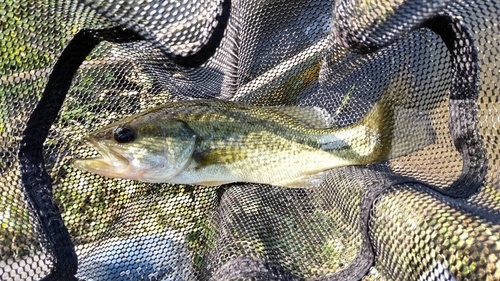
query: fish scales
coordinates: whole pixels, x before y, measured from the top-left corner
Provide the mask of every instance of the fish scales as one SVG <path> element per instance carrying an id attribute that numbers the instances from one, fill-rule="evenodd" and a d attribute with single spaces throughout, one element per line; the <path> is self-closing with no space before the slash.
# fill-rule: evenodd
<path id="1" fill-rule="evenodd" d="M 201 178 L 208 177 L 209 174 L 231 174 L 242 181 L 252 181 L 257 178 L 263 182 L 274 182 L 279 183 L 288 179 L 293 179 L 304 175 L 304 165 L 308 166 L 306 175 L 314 174 L 323 170 L 324 163 L 332 160 L 332 154 L 319 150 L 323 144 L 317 135 L 328 134 L 328 130 L 318 130 L 300 125 L 295 119 L 277 112 L 264 109 L 223 102 L 212 102 L 208 104 L 193 104 L 178 111 L 172 109 L 171 113 L 186 121 L 197 134 L 199 144 L 193 155 L 195 161 L 194 166 Z M 224 183 L 225 179 L 217 179 Z M 315 164 L 310 164 L 313 158 Z"/>
<path id="2" fill-rule="evenodd" d="M 163 182 L 186 184 L 216 185 L 233 182 L 248 182 L 269 184 L 288 187 L 300 187 L 316 184 L 325 170 L 347 165 L 362 165 L 386 160 L 415 151 L 433 142 L 435 137 L 430 120 L 424 114 L 391 107 L 381 99 L 359 122 L 341 129 L 314 128 L 311 124 L 322 124 L 318 111 L 312 108 L 288 107 L 258 107 L 237 102 L 206 100 L 176 101 L 129 117 L 110 125 L 87 137 L 84 141 L 100 153 L 102 157 L 87 159 L 75 159 L 74 165 L 80 169 L 106 176 L 133 179 L 148 182 Z"/>

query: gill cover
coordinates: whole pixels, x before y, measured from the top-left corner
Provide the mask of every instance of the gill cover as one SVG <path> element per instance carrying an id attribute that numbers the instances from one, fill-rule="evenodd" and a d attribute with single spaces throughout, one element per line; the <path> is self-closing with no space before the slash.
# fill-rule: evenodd
<path id="1" fill-rule="evenodd" d="M 178 119 L 172 119 L 170 123 L 163 128 L 162 132 L 164 137 L 164 155 L 167 168 L 165 169 L 157 169 L 155 168 L 151 169 L 144 174 L 144 178 L 138 180 L 149 182 L 166 182 L 174 177 L 184 170 L 189 164 L 192 158 L 192 156 L 196 148 L 197 140 L 197 135 L 187 123 Z"/>

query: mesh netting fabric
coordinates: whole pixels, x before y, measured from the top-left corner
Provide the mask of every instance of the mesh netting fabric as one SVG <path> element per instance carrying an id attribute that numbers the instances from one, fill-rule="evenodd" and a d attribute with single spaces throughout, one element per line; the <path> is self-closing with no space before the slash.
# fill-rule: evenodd
<path id="1" fill-rule="evenodd" d="M 499 106 L 498 73 L 500 3 L 496 1 L 287 1 L 62 1 L 0 0 L 0 143 L 0 233 L 1 241 L 0 280 L 496 280 L 500 280 Z M 81 138 L 115 121 L 160 105 L 197 99 L 222 100 L 255 106 L 294 116 L 303 108 L 315 108 L 315 113 L 327 117 L 328 127 L 343 130 L 363 123 L 381 103 L 394 121 L 377 124 L 392 141 L 391 147 L 377 146 L 382 160 L 330 169 L 319 184 L 294 188 L 243 182 L 211 186 L 145 182 L 110 178 L 76 169 L 72 159 L 98 157 L 98 152 L 84 144 Z M 271 169 L 268 173 L 293 174 L 293 163 Z M 426 135 L 431 135 L 432 143 L 412 150 Z M 314 164 L 320 160 L 312 157 L 299 162 Z M 352 137 L 353 148 L 365 143 Z M 392 150 L 404 152 L 386 159 Z M 279 124 L 277 119 L 264 124 Z"/>

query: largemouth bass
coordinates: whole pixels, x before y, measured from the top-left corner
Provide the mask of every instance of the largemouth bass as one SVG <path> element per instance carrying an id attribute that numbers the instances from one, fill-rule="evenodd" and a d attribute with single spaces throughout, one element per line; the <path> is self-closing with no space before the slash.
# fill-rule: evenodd
<path id="1" fill-rule="evenodd" d="M 104 176 L 137 180 L 144 182 L 209 185 L 219 185 L 234 182 L 246 182 L 267 184 L 286 187 L 302 187 L 316 185 L 320 182 L 325 171 L 337 167 L 349 165 L 363 165 L 387 160 L 413 152 L 433 142 L 435 135 L 430 119 L 419 111 L 393 107 L 381 99 L 358 123 L 339 129 L 330 129 L 324 113 L 316 108 L 298 107 L 258 107 L 236 102 L 208 100 L 176 101 L 147 111 L 114 123 L 85 138 L 84 142 L 100 154 L 99 158 L 75 159 L 73 163 L 77 168 Z"/>

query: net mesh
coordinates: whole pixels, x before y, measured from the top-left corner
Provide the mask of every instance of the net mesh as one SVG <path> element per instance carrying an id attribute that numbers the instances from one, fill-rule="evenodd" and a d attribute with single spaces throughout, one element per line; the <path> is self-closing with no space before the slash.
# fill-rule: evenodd
<path id="1" fill-rule="evenodd" d="M 500 280 L 499 106 L 498 73 L 500 4 L 496 1 L 282 1 L 62 1 L 0 0 L 0 174 L 0 233 L 1 241 L 0 280 L 151 280 Z M 382 100 L 399 121 L 413 116 L 429 122 L 429 127 L 413 129 L 423 135 L 432 128 L 433 140 L 429 145 L 408 151 L 421 136 L 403 137 L 412 123 L 391 127 L 394 148 L 408 152 L 388 160 L 330 169 L 318 185 L 295 188 L 241 182 L 215 186 L 143 183 L 139 181 L 108 178 L 74 168 L 72 159 L 96 157 L 99 153 L 82 143 L 82 137 L 124 117 L 175 101 L 201 99 L 236 101 L 262 108 L 285 106 L 313 107 L 329 118 L 329 127 L 348 128 L 360 123 Z M 295 166 L 281 166 L 281 173 L 289 173 Z M 309 163 L 320 161 L 311 157 Z"/>

